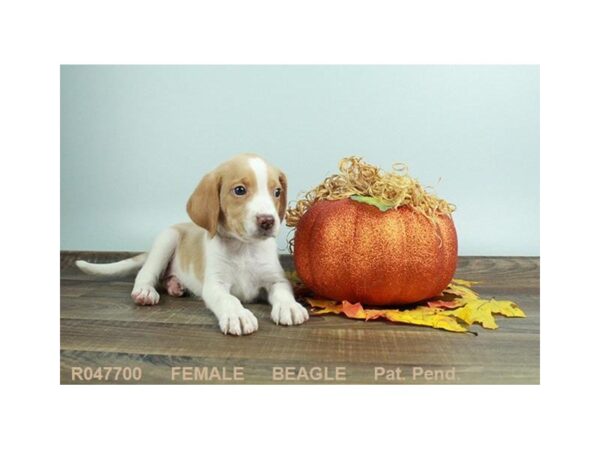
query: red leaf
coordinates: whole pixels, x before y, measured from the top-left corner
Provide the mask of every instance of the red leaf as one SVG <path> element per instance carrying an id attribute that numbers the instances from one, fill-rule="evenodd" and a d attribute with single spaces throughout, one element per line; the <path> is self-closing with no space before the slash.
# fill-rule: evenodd
<path id="1" fill-rule="evenodd" d="M 365 318 L 366 316 L 364 309 L 360 303 L 351 303 L 347 301 L 342 301 L 342 310 L 347 317 L 354 318 Z"/>
<path id="2" fill-rule="evenodd" d="M 458 307 L 462 305 L 463 303 L 459 301 L 455 300 L 436 300 L 434 301 L 429 301 L 428 300 L 427 305 L 432 308 L 449 309 L 453 309 Z"/>

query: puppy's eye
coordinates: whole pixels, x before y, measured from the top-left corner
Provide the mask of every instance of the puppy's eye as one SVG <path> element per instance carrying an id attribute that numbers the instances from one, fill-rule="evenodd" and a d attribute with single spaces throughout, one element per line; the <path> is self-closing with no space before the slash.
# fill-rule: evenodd
<path id="1" fill-rule="evenodd" d="M 281 193 L 281 188 L 276 188 L 274 192 L 274 196 L 276 197 L 280 197 Z"/>
<path id="2" fill-rule="evenodd" d="M 241 186 L 236 186 L 233 190 L 236 196 L 244 196 L 247 192 L 247 191 L 245 187 L 240 185 Z"/>

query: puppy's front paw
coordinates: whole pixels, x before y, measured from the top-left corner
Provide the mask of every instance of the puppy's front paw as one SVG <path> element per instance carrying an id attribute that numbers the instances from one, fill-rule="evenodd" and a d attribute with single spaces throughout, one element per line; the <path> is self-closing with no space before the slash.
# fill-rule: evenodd
<path id="1" fill-rule="evenodd" d="M 144 286 L 134 286 L 131 296 L 135 303 L 139 305 L 154 305 L 158 303 L 160 298 L 159 294 L 154 287 L 148 285 Z"/>
<path id="2" fill-rule="evenodd" d="M 251 311 L 242 307 L 240 307 L 222 314 L 222 315 L 219 319 L 219 324 L 221 331 L 225 334 L 238 335 L 254 333 L 258 328 L 258 321 Z"/>
<path id="3" fill-rule="evenodd" d="M 309 314 L 305 308 L 297 302 L 293 302 L 277 303 L 273 305 L 271 317 L 274 322 L 279 325 L 297 325 L 303 323 L 309 319 Z"/>

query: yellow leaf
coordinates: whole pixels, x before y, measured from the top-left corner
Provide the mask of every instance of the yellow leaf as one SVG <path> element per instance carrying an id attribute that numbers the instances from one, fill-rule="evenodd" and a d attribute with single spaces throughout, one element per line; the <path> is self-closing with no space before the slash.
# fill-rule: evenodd
<path id="1" fill-rule="evenodd" d="M 526 317 L 524 312 L 513 302 L 509 300 L 483 299 L 469 287 L 477 282 L 454 279 L 441 295 L 427 302 L 426 306 L 417 304 L 412 307 L 400 309 L 386 309 L 370 308 L 364 309 L 360 303 L 341 302 L 307 297 L 306 299 L 312 308 L 311 314 L 315 315 L 328 314 L 340 314 L 353 319 L 372 320 L 383 318 L 393 322 L 425 326 L 456 332 L 469 332 L 469 325 L 478 324 L 487 329 L 494 329 L 499 328 L 494 318 L 494 314 L 498 314 L 508 317 Z"/>
<path id="2" fill-rule="evenodd" d="M 467 287 L 451 283 L 442 293 L 455 295 L 460 298 L 465 299 L 469 298 L 474 299 L 479 298 L 477 294 L 474 291 Z"/>
<path id="3" fill-rule="evenodd" d="M 464 306 L 458 309 L 446 311 L 442 313 L 459 318 L 468 324 L 479 323 L 485 328 L 490 329 L 495 329 L 498 327 L 492 314 L 499 314 L 508 317 L 525 317 L 525 313 L 513 302 L 509 301 L 502 301 L 481 299 L 467 301 Z"/>
<path id="4" fill-rule="evenodd" d="M 483 300 L 471 300 L 462 307 L 454 310 L 450 310 L 439 313 L 442 314 L 458 318 L 469 325 L 476 323 L 481 324 L 484 328 L 491 329 L 496 329 L 497 325 L 492 314 L 489 301 Z"/>
<path id="5" fill-rule="evenodd" d="M 319 310 L 313 311 L 312 314 L 315 315 L 331 313 L 340 314 L 342 311 L 342 304 L 334 301 L 328 300 L 323 300 L 317 299 L 307 298 L 307 300 L 312 307 L 323 308 Z"/>
<path id="6" fill-rule="evenodd" d="M 385 317 L 390 321 L 416 325 L 429 326 L 434 328 L 438 328 L 456 332 L 466 332 L 468 329 L 463 326 L 454 318 L 450 316 L 446 316 L 439 314 L 439 311 L 428 307 L 419 307 L 409 310 L 386 310 Z"/>
<path id="7" fill-rule="evenodd" d="M 452 284 L 454 284 L 463 286 L 470 287 L 476 284 L 480 284 L 480 282 L 470 281 L 459 279 L 452 279 L 451 285 Z"/>

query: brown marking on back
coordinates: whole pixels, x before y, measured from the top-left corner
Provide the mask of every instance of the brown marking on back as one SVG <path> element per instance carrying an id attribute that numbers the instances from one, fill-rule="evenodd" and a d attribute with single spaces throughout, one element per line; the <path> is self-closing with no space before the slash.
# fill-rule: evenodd
<path id="1" fill-rule="evenodd" d="M 193 272 L 197 279 L 201 281 L 204 279 L 205 259 L 205 251 L 204 244 L 207 230 L 197 226 L 192 223 L 183 223 L 172 226 L 178 231 L 180 236 L 179 243 L 177 247 L 175 255 L 179 266 L 184 272 Z"/>

